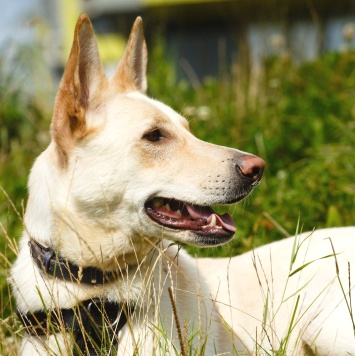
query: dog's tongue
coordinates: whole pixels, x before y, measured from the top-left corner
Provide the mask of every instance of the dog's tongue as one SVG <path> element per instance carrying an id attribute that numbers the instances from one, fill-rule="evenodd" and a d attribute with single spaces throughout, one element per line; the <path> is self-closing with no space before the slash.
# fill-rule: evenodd
<path id="1" fill-rule="evenodd" d="M 196 207 L 192 205 L 186 203 L 186 207 L 190 215 L 193 219 L 206 219 L 208 224 L 210 224 L 212 220 L 212 219 L 216 219 L 219 223 L 218 225 L 222 226 L 227 230 L 232 232 L 236 232 L 236 227 L 234 222 L 231 216 L 227 213 L 220 215 L 216 214 L 210 207 L 204 207 L 200 206 Z"/>

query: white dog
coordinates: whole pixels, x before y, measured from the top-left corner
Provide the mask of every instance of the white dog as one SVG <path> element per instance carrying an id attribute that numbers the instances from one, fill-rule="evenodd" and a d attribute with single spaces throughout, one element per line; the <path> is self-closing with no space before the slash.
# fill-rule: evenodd
<path id="1" fill-rule="evenodd" d="M 347 261 L 353 261 L 355 228 L 317 231 L 310 238 L 287 239 L 232 259 L 193 259 L 169 240 L 203 246 L 215 246 L 229 241 L 237 230 L 229 214 L 219 215 L 211 209 L 210 205 L 235 203 L 248 195 L 261 179 L 265 163 L 260 158 L 237 150 L 213 145 L 199 140 L 189 132 L 187 121 L 169 107 L 146 96 L 146 49 L 140 17 L 134 24 L 125 53 L 112 78 L 108 81 L 102 68 L 91 23 L 86 15 L 81 15 L 76 26 L 72 50 L 57 94 L 52 123 L 52 142 L 36 161 L 29 178 L 29 197 L 19 255 L 12 269 L 10 278 L 20 317 L 26 329 L 21 351 L 23 355 L 72 354 L 96 355 L 114 354 L 122 355 L 183 354 L 271 354 L 279 350 L 289 354 L 355 354 L 355 343 L 348 282 Z M 336 272 L 336 259 L 340 268 L 339 281 Z M 305 267 L 305 263 L 317 260 Z"/>

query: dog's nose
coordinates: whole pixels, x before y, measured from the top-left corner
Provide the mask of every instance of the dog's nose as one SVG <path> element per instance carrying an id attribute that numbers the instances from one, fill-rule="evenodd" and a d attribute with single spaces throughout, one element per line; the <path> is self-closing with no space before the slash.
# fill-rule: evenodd
<path id="1" fill-rule="evenodd" d="M 248 178 L 254 183 L 258 183 L 260 180 L 262 176 L 265 167 L 265 163 L 264 160 L 256 156 L 252 155 L 248 155 L 244 156 L 240 163 L 238 163 L 237 167 L 237 171 L 239 171 L 244 177 Z"/>

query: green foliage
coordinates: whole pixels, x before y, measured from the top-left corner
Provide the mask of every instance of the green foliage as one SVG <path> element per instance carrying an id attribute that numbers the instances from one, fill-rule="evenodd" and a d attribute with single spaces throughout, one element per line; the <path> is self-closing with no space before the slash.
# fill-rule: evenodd
<path id="1" fill-rule="evenodd" d="M 261 244 L 279 239 L 293 232 L 299 219 L 304 231 L 322 227 L 355 224 L 355 157 L 354 153 L 355 131 L 355 53 L 329 54 L 314 62 L 304 64 L 298 67 L 281 58 L 271 58 L 266 61 L 260 73 L 254 77 L 239 67 L 232 79 L 207 79 L 203 83 L 178 81 L 173 66 L 163 58 L 164 49 L 161 43 L 156 45 L 150 58 L 149 82 L 151 95 L 165 102 L 188 117 L 191 129 L 199 138 L 222 145 L 230 146 L 259 155 L 267 161 L 267 168 L 261 186 L 243 202 L 227 209 L 233 215 L 238 227 L 237 238 L 226 246 L 204 250 L 189 247 L 189 251 L 194 254 L 218 256 L 239 254 Z M 29 171 L 34 159 L 45 147 L 48 142 L 49 116 L 46 111 L 47 101 L 43 105 L 38 99 L 38 90 L 23 90 L 25 82 L 32 78 L 23 63 L 33 63 L 33 53 L 21 54 L 22 58 L 14 58 L 12 62 L 13 69 L 19 66 L 23 69 L 21 81 L 16 72 L 9 70 L 4 56 L 0 56 L 0 185 L 6 193 L 0 190 L 0 214 L 1 232 L 0 247 L 3 254 L 0 260 L 0 281 L 3 324 L 0 329 L 0 340 L 6 340 L 14 322 L 12 318 L 13 308 L 5 278 L 16 250 L 14 242 L 22 229 L 21 217 L 26 198 L 26 183 Z M 8 353 L 11 347 L 4 344 Z M 19 215 L 15 213 L 14 207 L 19 211 Z"/>
<path id="2" fill-rule="evenodd" d="M 314 62 L 304 64 L 298 67 L 281 58 L 271 58 L 265 61 L 261 75 L 245 83 L 243 72 L 231 80 L 206 80 L 201 87 L 194 88 L 186 82 L 166 82 L 157 72 L 150 78 L 151 94 L 155 97 L 160 98 L 184 114 L 193 114 L 189 119 L 192 132 L 202 139 L 219 144 L 233 147 L 259 155 L 267 161 L 267 167 L 261 186 L 246 201 L 231 209 L 238 227 L 237 239 L 227 246 L 202 251 L 192 248 L 193 253 L 208 255 L 231 255 L 243 252 L 255 246 L 281 238 L 293 232 L 299 215 L 305 231 L 315 228 L 354 224 L 355 218 L 355 157 L 354 153 L 355 131 L 355 74 L 355 53 L 331 53 Z M 151 60 L 153 67 L 160 63 L 165 67 L 164 60 L 160 57 L 161 51 L 156 51 Z"/>
<path id="3" fill-rule="evenodd" d="M 23 228 L 22 217 L 27 195 L 26 187 L 28 174 L 35 158 L 44 148 L 48 139 L 48 133 L 49 120 L 45 120 L 47 103 L 43 103 L 38 100 L 38 94 L 32 77 L 34 68 L 30 66 L 38 62 L 38 57 L 32 48 L 24 47 L 17 52 L 9 50 L 0 52 L 0 237 L 0 285 L 1 315 L 0 337 L 1 343 L 0 354 L 16 354 L 16 343 L 10 338 L 15 319 L 14 314 L 14 304 L 10 296 L 9 287 L 6 283 L 7 274 L 16 253 L 17 246 L 15 241 L 19 236 Z M 41 78 L 46 79 L 44 71 L 42 70 Z M 42 88 L 47 87 L 44 82 Z"/>
<path id="4" fill-rule="evenodd" d="M 40 102 L 41 90 L 36 91 L 36 83 L 32 76 L 40 74 L 41 78 L 48 82 L 43 68 L 38 74 L 39 59 L 35 48 L 24 47 L 12 52 L 3 50 L 0 53 L 0 185 L 14 204 L 19 212 L 22 212 L 22 202 L 26 200 L 26 184 L 29 171 L 35 158 L 44 148 L 48 140 L 48 131 L 49 121 L 44 119 L 47 115 L 46 110 L 47 102 Z M 0 222 L 11 238 L 19 235 L 22 225 L 14 211 L 6 195 L 0 192 Z M 0 247 L 4 245 L 5 239 L 0 239 Z M 46 83 L 41 83 L 42 88 L 47 88 Z"/>
<path id="5" fill-rule="evenodd" d="M 177 81 L 173 65 L 164 59 L 164 47 L 160 41 L 155 46 L 150 57 L 149 82 L 150 94 L 169 104 L 189 118 L 191 129 L 198 137 L 204 140 L 258 154 L 266 160 L 267 168 L 261 186 L 243 203 L 228 209 L 233 214 L 238 226 L 237 239 L 227 246 L 197 253 L 217 255 L 227 255 L 243 252 L 254 246 L 283 237 L 293 230 L 299 215 L 305 231 L 326 226 L 347 225 L 353 223 L 355 216 L 355 185 L 354 181 L 355 165 L 353 146 L 355 139 L 354 99 L 355 87 L 355 53 L 329 54 L 314 62 L 304 64 L 298 67 L 286 60 L 277 57 L 266 60 L 260 74 L 255 79 L 240 68 L 232 79 L 217 80 L 209 78 L 202 84 Z M 22 212 L 22 201 L 26 199 L 26 182 L 29 170 L 35 157 L 42 151 L 48 141 L 48 116 L 34 92 L 23 91 L 23 85 L 14 71 L 5 70 L 6 61 L 2 55 L 0 62 L 1 79 L 0 84 L 0 184 L 5 190 L 19 211 Z M 11 239 L 18 236 L 22 226 L 6 197 L 2 195 L 0 202 L 1 222 Z M 23 68 L 22 80 L 28 79 L 31 73 L 24 65 L 30 55 L 24 51 L 13 61 L 11 66 Z"/>

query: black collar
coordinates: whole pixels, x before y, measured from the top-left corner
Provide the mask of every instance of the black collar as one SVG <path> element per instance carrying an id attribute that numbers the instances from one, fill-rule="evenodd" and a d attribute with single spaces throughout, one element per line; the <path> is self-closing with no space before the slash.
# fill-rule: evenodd
<path id="1" fill-rule="evenodd" d="M 133 312 L 135 308 L 134 304 L 110 302 L 96 298 L 84 301 L 70 309 L 57 309 L 24 314 L 17 310 L 17 314 L 29 334 L 38 336 L 56 333 L 65 331 L 73 334 L 75 342 L 73 350 L 73 355 L 94 355 L 111 354 L 112 348 L 119 343 L 118 336 L 119 331 L 122 329 Z M 29 244 L 31 255 L 35 263 L 40 270 L 52 276 L 73 282 L 90 284 L 91 285 L 102 284 L 116 280 L 118 277 L 118 272 L 105 272 L 94 267 L 87 267 L 79 270 L 79 267 L 60 257 L 52 250 L 43 246 L 31 238 Z"/>
<path id="2" fill-rule="evenodd" d="M 98 299 L 90 299 L 79 304 L 71 309 L 56 309 L 45 312 L 43 311 L 32 313 L 23 314 L 17 310 L 17 314 L 28 333 L 37 337 L 39 336 L 57 333 L 67 332 L 73 335 L 75 342 L 73 348 L 73 355 L 111 355 L 116 346 L 119 342 L 119 332 L 125 325 L 134 312 L 134 305 L 125 304 L 119 304 Z"/>
<path id="3" fill-rule="evenodd" d="M 119 275 L 117 271 L 103 271 L 97 268 L 93 267 L 80 268 L 67 260 L 59 256 L 56 252 L 49 248 L 43 246 L 33 239 L 30 239 L 29 244 L 31 255 L 38 268 L 48 274 L 55 277 L 73 282 L 93 285 L 116 281 Z"/>

